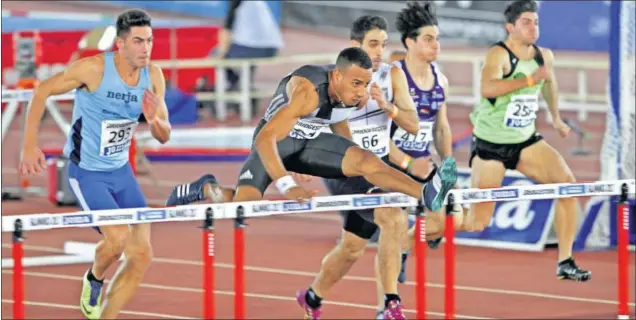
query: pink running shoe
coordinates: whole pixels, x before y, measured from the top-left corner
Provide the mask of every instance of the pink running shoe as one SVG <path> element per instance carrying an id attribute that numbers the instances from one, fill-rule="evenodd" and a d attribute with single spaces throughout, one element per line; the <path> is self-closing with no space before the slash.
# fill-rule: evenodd
<path id="1" fill-rule="evenodd" d="M 311 308 L 306 302 L 306 296 L 307 290 L 305 290 L 297 292 L 296 296 L 298 304 L 303 308 L 304 312 L 304 319 L 319 320 L 321 312 L 320 307 L 315 309 Z"/>
<path id="2" fill-rule="evenodd" d="M 406 319 L 406 318 L 402 310 L 402 307 L 400 301 L 396 300 L 393 300 L 389 301 L 388 306 L 384 311 L 384 319 L 387 320 L 401 320 Z"/>

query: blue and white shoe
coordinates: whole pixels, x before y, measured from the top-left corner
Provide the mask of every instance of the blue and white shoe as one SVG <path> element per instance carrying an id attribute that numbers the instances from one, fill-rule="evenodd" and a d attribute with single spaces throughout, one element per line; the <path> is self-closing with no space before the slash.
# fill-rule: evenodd
<path id="1" fill-rule="evenodd" d="M 169 197 L 166 202 L 166 206 L 172 206 L 185 205 L 193 203 L 205 199 L 203 187 L 206 183 L 215 184 L 219 184 L 214 175 L 210 174 L 206 174 L 201 177 L 193 182 L 186 184 L 178 185 L 174 187 Z"/>
<path id="2" fill-rule="evenodd" d="M 432 180 L 423 187 L 422 194 L 422 202 L 431 212 L 439 212 L 443 207 L 446 196 L 456 183 L 457 179 L 456 160 L 452 157 L 446 157 L 443 161 Z"/>

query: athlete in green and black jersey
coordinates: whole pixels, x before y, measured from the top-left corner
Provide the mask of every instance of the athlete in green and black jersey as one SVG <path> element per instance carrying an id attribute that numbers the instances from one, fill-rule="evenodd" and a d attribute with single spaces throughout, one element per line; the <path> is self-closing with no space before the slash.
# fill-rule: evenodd
<path id="1" fill-rule="evenodd" d="M 498 43 L 489 49 L 481 77 L 481 102 L 470 116 L 473 126 L 473 141 L 470 162 L 472 188 L 497 188 L 501 186 L 506 169 L 515 170 L 540 183 L 574 183 L 573 174 L 561 155 L 544 140 L 536 130 L 535 122 L 538 109 L 539 94 L 543 96 L 553 120 L 553 125 L 563 138 L 568 135 L 570 129 L 560 118 L 558 107 L 557 85 L 553 70 L 554 57 L 551 50 L 535 46 L 539 33 L 537 7 L 535 1 L 519 0 L 510 4 L 504 13 L 506 21 L 505 26 L 509 35 L 507 40 Z M 591 272 L 578 268 L 572 257 L 572 249 L 577 223 L 576 198 L 564 198 L 556 201 L 556 226 L 559 248 L 558 278 L 580 281 L 590 280 Z M 480 203 L 472 205 L 463 227 L 467 231 L 480 231 L 490 224 L 495 203 Z"/>

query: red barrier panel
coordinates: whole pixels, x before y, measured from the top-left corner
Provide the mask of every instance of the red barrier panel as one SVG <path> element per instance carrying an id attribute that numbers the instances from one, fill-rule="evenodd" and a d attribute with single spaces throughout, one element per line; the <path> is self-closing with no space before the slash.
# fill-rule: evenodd
<path id="1" fill-rule="evenodd" d="M 42 40 L 42 57 L 38 71 L 38 76 L 43 80 L 58 72 L 62 71 L 67 64 L 71 56 L 78 48 L 78 42 L 89 30 L 80 31 L 44 31 L 39 33 Z M 210 51 L 218 43 L 218 26 L 201 26 L 199 27 L 184 27 L 176 29 L 176 55 L 178 59 L 201 58 L 208 56 Z M 2 84 L 11 87 L 15 84 L 10 73 L 14 72 L 14 48 L 12 38 L 12 33 L 2 33 L 1 63 L 2 67 Z M 211 82 L 214 78 L 214 68 L 208 68 L 199 68 L 178 70 L 176 75 L 178 79 L 178 86 L 182 91 L 191 92 L 196 83 L 196 79 L 205 74 Z M 153 32 L 154 38 L 154 45 L 152 55 L 152 60 L 169 60 L 171 56 L 171 40 L 169 28 L 155 28 Z M 96 50 L 86 50 L 80 57 L 90 56 L 100 52 Z M 171 69 L 164 69 L 164 74 L 167 79 L 173 78 Z"/>

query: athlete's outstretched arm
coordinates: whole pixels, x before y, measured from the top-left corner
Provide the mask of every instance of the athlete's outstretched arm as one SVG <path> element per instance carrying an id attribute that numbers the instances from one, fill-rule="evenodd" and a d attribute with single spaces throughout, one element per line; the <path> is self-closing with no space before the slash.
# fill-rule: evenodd
<path id="1" fill-rule="evenodd" d="M 396 124 L 407 132 L 414 135 L 418 133 L 419 129 L 419 119 L 415 105 L 409 91 L 408 83 L 404 72 L 401 68 L 393 66 L 391 70 L 391 75 L 393 92 L 395 104 L 394 106 L 398 108 L 398 114 L 392 119 Z"/>
<path id="2" fill-rule="evenodd" d="M 155 65 L 151 65 L 150 71 L 150 75 L 152 83 L 152 89 L 144 98 L 144 104 L 147 104 L 146 99 L 151 100 L 147 102 L 154 105 L 155 110 L 144 110 L 147 122 L 149 123 L 152 136 L 158 141 L 163 144 L 169 140 L 171 133 L 171 127 L 168 116 L 168 110 L 165 102 L 166 82 L 161 68 Z M 144 109 L 148 109 L 145 106 Z"/>
<path id="3" fill-rule="evenodd" d="M 439 108 L 435 125 L 434 137 L 434 141 L 436 149 L 439 155 L 442 159 L 447 157 L 452 156 L 452 131 L 448 120 L 447 111 L 448 107 L 446 102 Z M 441 85 L 444 89 L 448 98 L 449 86 L 447 78 L 442 74 L 440 73 Z"/>
<path id="4" fill-rule="evenodd" d="M 89 57 L 79 60 L 73 63 L 64 71 L 58 73 L 43 81 L 34 89 L 33 96 L 30 102 L 29 110 L 27 116 L 23 148 L 27 149 L 36 147 L 39 127 L 45 107 L 46 100 L 51 96 L 56 95 L 63 94 L 80 87 L 85 84 L 88 78 L 96 75 L 95 57 Z"/>
<path id="5" fill-rule="evenodd" d="M 290 98 L 289 103 L 278 111 L 263 127 L 255 138 L 254 145 L 265 168 L 271 179 L 275 181 L 278 179 L 288 175 L 277 149 L 277 142 L 282 140 L 287 137 L 300 117 L 307 115 L 317 108 L 318 104 L 318 96 L 312 83 L 305 78 L 294 76 L 289 81 L 287 85 L 287 94 Z"/>
<path id="6" fill-rule="evenodd" d="M 542 94 L 545 101 L 547 105 L 553 119 L 560 119 L 558 108 L 558 86 L 557 81 L 555 77 L 553 68 L 554 60 L 554 56 L 551 50 L 547 49 L 543 49 L 542 52 L 547 70 L 547 76 L 544 85 L 542 89 Z"/>
<path id="7" fill-rule="evenodd" d="M 564 137 L 568 135 L 570 130 L 569 126 L 561 119 L 559 111 L 558 84 L 554 72 L 554 56 L 551 50 L 542 48 L 541 50 L 545 63 L 547 73 L 544 85 L 542 89 L 542 94 L 552 118 L 553 127 L 559 131 L 560 135 Z"/>
<path id="8" fill-rule="evenodd" d="M 481 95 L 485 98 L 495 98 L 499 96 L 505 95 L 520 89 L 533 85 L 545 79 L 546 73 L 545 68 L 541 68 L 536 72 L 526 78 L 512 79 L 502 79 L 504 74 L 504 66 L 509 59 L 509 54 L 504 48 L 497 46 L 490 48 L 486 56 L 485 63 L 481 75 Z"/>

